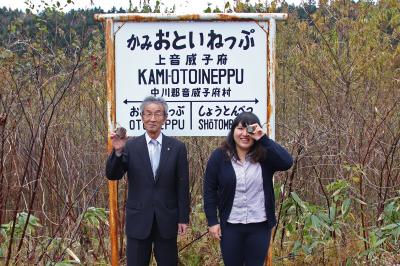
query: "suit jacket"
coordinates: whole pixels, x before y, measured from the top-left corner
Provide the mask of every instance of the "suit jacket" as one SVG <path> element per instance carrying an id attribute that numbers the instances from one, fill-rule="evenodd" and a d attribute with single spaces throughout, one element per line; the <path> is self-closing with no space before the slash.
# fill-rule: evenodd
<path id="1" fill-rule="evenodd" d="M 109 180 L 120 180 L 127 171 L 128 179 L 128 198 L 126 204 L 126 233 L 128 237 L 139 239 L 146 239 L 150 234 L 154 218 L 155 216 L 159 227 L 160 233 L 163 238 L 176 238 L 178 223 L 189 223 L 189 180 L 187 153 L 185 145 L 176 139 L 162 135 L 162 144 L 159 167 L 155 177 L 153 175 L 146 140 L 144 135 L 128 140 L 123 151 L 122 156 L 118 157 L 113 151 L 106 162 L 106 175 Z"/>
<path id="2" fill-rule="evenodd" d="M 211 155 L 207 164 L 204 179 L 204 208 L 209 227 L 220 223 L 222 228 L 225 226 L 232 209 L 236 187 L 236 175 L 230 159 L 222 149 L 218 147 Z M 275 172 L 289 169 L 293 163 L 291 155 L 281 146 L 264 135 L 259 141 L 264 146 L 266 154 L 266 159 L 260 162 L 262 172 L 263 184 L 263 188 L 265 200 L 265 208 L 269 229 L 276 225 L 275 208 L 275 202 L 272 177 Z M 217 210 L 218 208 L 219 220 L 217 216 Z"/>

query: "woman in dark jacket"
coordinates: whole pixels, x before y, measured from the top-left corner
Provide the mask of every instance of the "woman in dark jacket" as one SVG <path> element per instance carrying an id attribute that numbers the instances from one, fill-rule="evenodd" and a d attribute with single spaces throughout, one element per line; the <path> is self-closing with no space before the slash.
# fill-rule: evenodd
<path id="1" fill-rule="evenodd" d="M 260 266 L 264 264 L 270 240 L 272 227 L 276 225 L 275 208 L 275 203 L 272 178 L 275 172 L 289 169 L 293 163 L 291 155 L 281 146 L 269 138 L 262 129 L 259 119 L 253 113 L 245 112 L 238 115 L 233 122 L 232 127 L 224 143 L 212 153 L 207 164 L 204 179 L 204 209 L 207 217 L 210 235 L 220 241 L 221 250 L 225 266 Z"/>

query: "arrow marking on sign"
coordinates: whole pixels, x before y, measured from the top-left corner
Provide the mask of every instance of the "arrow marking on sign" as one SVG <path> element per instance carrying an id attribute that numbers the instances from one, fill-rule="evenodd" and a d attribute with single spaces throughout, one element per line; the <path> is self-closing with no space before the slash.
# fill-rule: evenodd
<path id="1" fill-rule="evenodd" d="M 214 100 L 210 101 L 204 100 L 191 100 L 183 101 L 173 100 L 167 101 L 165 102 L 176 103 L 182 102 L 183 104 L 184 102 L 191 103 L 195 102 L 204 103 L 211 103 L 216 102 L 220 103 L 227 102 L 235 102 L 233 103 L 242 102 L 249 102 L 257 104 L 259 102 L 257 98 L 253 99 L 255 100 Z M 126 104 L 131 103 L 140 103 L 143 101 L 133 101 L 125 99 L 123 102 Z"/>

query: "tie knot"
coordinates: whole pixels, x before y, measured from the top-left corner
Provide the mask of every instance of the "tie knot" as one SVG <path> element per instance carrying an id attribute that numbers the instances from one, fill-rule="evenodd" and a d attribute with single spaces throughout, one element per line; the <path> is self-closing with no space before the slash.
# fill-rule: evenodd
<path id="1" fill-rule="evenodd" d="M 153 139 L 152 138 L 150 142 L 154 145 L 157 146 L 158 145 L 158 141 Z"/>

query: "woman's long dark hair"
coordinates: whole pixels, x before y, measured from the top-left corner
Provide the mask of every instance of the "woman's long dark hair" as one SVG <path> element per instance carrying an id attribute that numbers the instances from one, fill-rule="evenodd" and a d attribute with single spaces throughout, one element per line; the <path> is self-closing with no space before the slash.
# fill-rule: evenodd
<path id="1" fill-rule="evenodd" d="M 234 120 L 231 127 L 230 131 L 225 140 L 220 147 L 224 150 L 226 154 L 228 159 L 236 158 L 236 160 L 240 160 L 237 153 L 236 144 L 234 140 L 234 130 L 240 123 L 244 128 L 245 126 L 257 123 L 261 126 L 260 121 L 256 115 L 250 112 L 243 112 L 238 115 Z M 261 161 L 265 159 L 265 150 L 259 141 L 255 141 L 248 154 L 250 159 L 253 163 Z"/>

